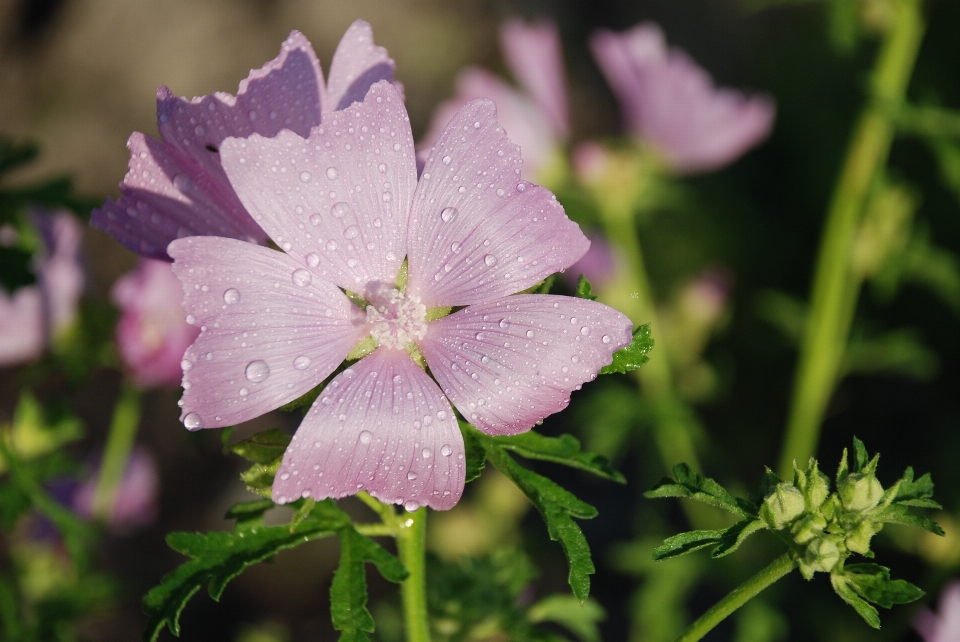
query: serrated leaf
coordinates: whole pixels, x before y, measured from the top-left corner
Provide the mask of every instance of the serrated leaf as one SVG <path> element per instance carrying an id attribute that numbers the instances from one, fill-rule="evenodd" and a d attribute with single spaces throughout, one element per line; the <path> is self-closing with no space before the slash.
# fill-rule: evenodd
<path id="1" fill-rule="evenodd" d="M 904 580 L 891 580 L 889 568 L 874 564 L 855 564 L 845 566 L 844 574 L 848 581 L 860 596 L 869 601 L 888 609 L 897 604 L 906 604 L 917 600 L 925 594 L 920 588 Z"/>
<path id="2" fill-rule="evenodd" d="M 283 455 L 292 438 L 280 429 L 271 429 L 254 435 L 227 447 L 230 451 L 254 463 L 265 464 Z"/>
<path id="3" fill-rule="evenodd" d="M 366 634 L 374 631 L 374 620 L 366 606 L 368 598 L 364 564 L 371 561 L 387 580 L 397 583 L 403 581 L 409 574 L 396 557 L 389 553 L 374 541 L 360 534 L 352 526 L 341 529 L 339 533 L 341 552 L 339 567 L 335 573 L 331 587 L 331 617 L 334 628 L 341 632 L 340 642 L 369 642 L 369 638 Z"/>
<path id="4" fill-rule="evenodd" d="M 591 300 L 595 300 L 598 298 L 592 294 L 592 286 L 583 274 L 579 275 L 575 295 L 579 298 L 583 298 Z"/>
<path id="5" fill-rule="evenodd" d="M 854 462 L 852 472 L 856 473 L 860 472 L 869 460 L 869 455 L 863 442 L 855 436 L 853 437 L 854 453 Z"/>
<path id="6" fill-rule="evenodd" d="M 880 620 L 878 611 L 859 596 L 843 575 L 830 573 L 831 582 L 836 593 L 846 602 L 855 609 L 860 616 L 865 620 L 867 624 L 876 629 L 880 629 Z"/>
<path id="7" fill-rule="evenodd" d="M 557 438 L 548 437 L 532 431 L 517 435 L 492 437 L 492 439 L 500 446 L 526 458 L 548 461 L 583 470 L 618 483 L 627 483 L 623 475 L 611 467 L 608 460 L 601 455 L 581 451 L 581 442 L 571 435 L 565 434 Z"/>
<path id="8" fill-rule="evenodd" d="M 653 560 L 660 561 L 712 546 L 711 557 L 716 558 L 725 556 L 735 551 L 749 535 L 765 528 L 764 524 L 759 519 L 747 518 L 725 529 L 713 530 L 701 530 L 685 532 L 671 537 L 653 551 Z"/>
<path id="9" fill-rule="evenodd" d="M 240 478 L 246 485 L 249 491 L 267 498 L 271 498 L 272 485 L 277 471 L 282 461 L 282 457 L 278 457 L 270 462 L 263 464 L 255 464 L 240 474 Z"/>
<path id="10" fill-rule="evenodd" d="M 142 602 L 148 621 L 143 637 L 145 641 L 155 641 L 164 625 L 175 635 L 179 637 L 179 617 L 188 600 L 205 584 L 209 583 L 208 592 L 211 598 L 218 600 L 228 582 L 250 566 L 270 558 L 280 551 L 295 547 L 307 541 L 332 534 L 350 525 L 349 517 L 339 509 L 331 499 L 317 504 L 309 517 L 292 529 L 284 525 L 235 530 L 231 532 L 191 533 L 179 532 L 170 534 L 167 538 L 168 545 L 192 559 L 162 578 L 160 584 L 149 591 Z"/>
<path id="11" fill-rule="evenodd" d="M 543 622 L 555 622 L 572 631 L 577 637 L 585 642 L 600 642 L 600 633 L 598 623 L 606 618 L 606 613 L 602 606 L 594 600 L 590 599 L 581 604 L 573 596 L 557 594 L 549 596 L 531 606 L 527 614 L 528 620 L 534 623 Z"/>
<path id="12" fill-rule="evenodd" d="M 549 294 L 557 278 L 557 274 L 555 273 L 549 276 L 545 279 L 536 287 L 535 292 L 539 294 Z"/>
<path id="13" fill-rule="evenodd" d="M 893 503 L 908 506 L 936 509 L 942 509 L 941 505 L 932 499 L 934 486 L 930 474 L 926 473 L 915 481 L 913 467 L 908 467 L 904 472 Z"/>
<path id="14" fill-rule="evenodd" d="M 260 519 L 265 512 L 275 507 L 274 502 L 268 499 L 260 499 L 236 504 L 229 509 L 225 515 L 225 519 L 234 519 L 240 522 L 247 522 Z"/>
<path id="15" fill-rule="evenodd" d="M 877 519 L 890 523 L 896 523 L 920 528 L 940 536 L 946 535 L 941 527 L 935 522 L 926 517 L 908 512 L 907 505 L 901 504 L 893 504 L 885 509 L 878 515 Z"/>
<path id="16" fill-rule="evenodd" d="M 711 553 L 711 557 L 716 558 L 725 556 L 737 550 L 746 538 L 755 533 L 766 528 L 766 525 L 761 520 L 755 519 L 746 519 L 738 522 L 725 530 L 717 546 Z"/>
<path id="17" fill-rule="evenodd" d="M 461 424 L 461 430 L 464 440 L 466 455 L 466 464 L 465 483 L 468 483 L 480 477 L 486 463 L 486 452 L 475 430 L 465 424 Z"/>
<path id="18" fill-rule="evenodd" d="M 581 530 L 572 518 L 587 519 L 595 517 L 598 513 L 594 507 L 582 501 L 552 481 L 521 466 L 500 447 L 495 439 L 473 431 L 483 446 L 491 463 L 523 492 L 538 510 L 545 521 L 550 539 L 559 541 L 566 555 L 569 565 L 568 581 L 574 594 L 582 604 L 589 596 L 590 577 L 595 571 L 588 544 Z"/>
<path id="19" fill-rule="evenodd" d="M 655 343 L 651 336 L 649 324 L 644 324 L 635 329 L 631 343 L 617 351 L 613 355 L 611 364 L 602 368 L 599 374 L 626 373 L 638 369 L 649 360 L 649 354 Z"/>
<path id="20" fill-rule="evenodd" d="M 648 498 L 659 498 L 668 497 L 689 498 L 716 506 L 742 517 L 757 517 L 757 508 L 745 500 L 734 497 L 714 480 L 698 473 L 684 462 L 675 466 L 673 470 L 676 479 L 665 477 L 652 489 L 643 495 Z"/>

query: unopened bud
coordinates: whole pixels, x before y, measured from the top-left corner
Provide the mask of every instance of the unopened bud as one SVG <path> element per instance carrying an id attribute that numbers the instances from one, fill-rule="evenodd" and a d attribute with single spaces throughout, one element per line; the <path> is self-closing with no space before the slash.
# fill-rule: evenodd
<path id="1" fill-rule="evenodd" d="M 869 510 L 877 506 L 883 495 L 884 489 L 871 470 L 850 475 L 838 490 L 843 505 L 848 511 L 861 512 Z"/>
<path id="2" fill-rule="evenodd" d="M 791 533 L 795 542 L 802 545 L 808 543 L 821 535 L 826 527 L 827 522 L 821 514 L 817 513 L 812 513 L 806 515 L 793 524 L 791 528 Z"/>
<path id="3" fill-rule="evenodd" d="M 805 507 L 805 501 L 802 493 L 791 483 L 784 482 L 777 485 L 774 490 L 765 500 L 760 510 L 760 516 L 771 529 L 780 530 L 804 513 Z"/>
<path id="4" fill-rule="evenodd" d="M 808 580 L 814 572 L 830 572 L 836 565 L 840 559 L 840 552 L 838 547 L 835 542 L 825 537 L 821 537 L 811 542 L 807 547 L 805 552 L 804 559 L 800 561 L 801 571 Z"/>
<path id="5" fill-rule="evenodd" d="M 856 525 L 852 530 L 848 531 L 847 535 L 845 539 L 845 544 L 849 550 L 860 554 L 865 555 L 870 551 L 870 542 L 873 536 L 882 529 L 883 523 L 875 523 L 870 520 L 863 520 Z"/>

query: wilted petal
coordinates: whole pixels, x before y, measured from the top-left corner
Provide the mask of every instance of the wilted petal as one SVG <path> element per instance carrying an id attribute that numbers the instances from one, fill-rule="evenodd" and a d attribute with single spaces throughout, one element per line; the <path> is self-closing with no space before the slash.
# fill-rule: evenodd
<path id="1" fill-rule="evenodd" d="M 279 503 L 291 502 L 302 496 L 318 499 L 351 495 L 363 489 L 384 502 L 404 504 L 411 511 L 424 504 L 440 510 L 450 509 L 460 499 L 465 479 L 464 446 L 454 413 L 436 385 L 410 358 L 405 351 L 381 348 L 338 375 L 321 394 L 305 418 L 287 449 L 273 485 L 273 499 Z"/>
<path id="2" fill-rule="evenodd" d="M 260 243 L 266 239 L 266 235 L 249 215 L 227 182 L 220 168 L 217 173 L 205 170 L 194 158 L 186 156 L 166 143 L 135 132 L 129 139 L 127 145 L 131 153 L 128 172 L 121 186 L 124 195 L 116 202 L 109 200 L 91 215 L 91 224 L 113 236 L 129 249 L 149 258 L 168 259 L 166 248 L 170 241 L 187 236 L 220 236 Z"/>
<path id="3" fill-rule="evenodd" d="M 334 54 L 331 64 L 324 111 L 342 110 L 354 103 L 363 101 L 371 86 L 381 80 L 392 81 L 396 63 L 389 56 L 386 49 L 375 44 L 370 24 L 358 19 L 350 26 L 340 42 Z"/>
<path id="4" fill-rule="evenodd" d="M 497 122 L 495 105 L 487 100 L 476 100 L 463 107 L 448 125 L 431 152 L 418 185 L 410 218 L 409 237 L 409 291 L 421 297 L 427 306 L 458 306 L 486 301 L 521 291 L 576 262 L 586 251 L 590 243 L 549 191 L 520 179 L 520 154 Z"/>
<path id="5" fill-rule="evenodd" d="M 256 417 L 296 398 L 315 387 L 338 366 L 362 335 L 359 311 L 340 290 L 283 253 L 235 240 L 210 237 L 194 237 L 173 242 L 168 249 L 174 260 L 173 271 L 183 284 L 188 323 L 201 327 L 201 335 L 185 353 L 181 420 L 191 429 L 219 427 L 235 424 Z"/>
<path id="6" fill-rule="evenodd" d="M 285 131 L 272 140 L 256 136 L 225 141 L 221 151 L 225 168 L 242 202 L 276 243 L 297 260 L 314 268 L 319 276 L 342 287 L 356 291 L 371 282 L 394 282 L 406 252 L 407 218 L 415 187 L 416 171 L 413 142 L 406 111 L 396 90 L 387 82 L 379 82 L 370 90 L 364 102 L 327 116 L 322 126 L 313 130 L 307 140 Z"/>
<path id="7" fill-rule="evenodd" d="M 474 305 L 432 323 L 426 337 L 419 345 L 435 378 L 443 391 L 468 421 L 488 434 L 513 434 L 530 429 L 537 421 L 566 407 L 572 391 L 596 377 L 602 367 L 610 363 L 614 352 L 631 342 L 632 324 L 626 316 L 610 307 L 590 300 L 550 295 L 518 295 L 491 302 Z"/>
<path id="8" fill-rule="evenodd" d="M 501 27 L 500 34 L 501 46 L 512 73 L 534 98 L 541 112 L 547 117 L 556 137 L 563 138 L 568 134 L 569 127 L 563 58 L 561 43 L 556 24 L 543 19 L 529 25 L 521 20 L 509 20 Z M 511 136 L 515 135 L 506 122 L 501 119 Z M 522 145 L 526 159 L 528 150 Z"/>

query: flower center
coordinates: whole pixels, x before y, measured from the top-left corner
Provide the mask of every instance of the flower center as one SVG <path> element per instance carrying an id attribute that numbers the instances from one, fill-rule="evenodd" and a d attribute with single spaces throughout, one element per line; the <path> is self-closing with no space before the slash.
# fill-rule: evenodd
<path id="1" fill-rule="evenodd" d="M 417 296 L 409 296 L 394 288 L 385 287 L 372 292 L 368 297 L 369 304 L 366 309 L 367 322 L 370 326 L 370 335 L 380 346 L 393 349 L 407 349 L 410 344 L 425 337 L 427 329 L 426 314 L 426 307 Z"/>

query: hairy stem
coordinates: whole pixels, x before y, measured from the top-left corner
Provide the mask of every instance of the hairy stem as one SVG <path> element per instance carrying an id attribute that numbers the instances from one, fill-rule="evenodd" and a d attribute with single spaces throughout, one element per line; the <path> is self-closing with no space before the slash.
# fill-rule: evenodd
<path id="1" fill-rule="evenodd" d="M 401 594 L 406 634 L 406 642 L 429 642 L 430 637 L 426 593 L 426 562 L 425 558 L 426 548 L 425 536 L 426 532 L 427 508 L 422 507 L 416 511 L 408 514 L 397 534 L 397 545 L 399 558 L 410 574 L 401 587 Z"/>
<path id="2" fill-rule="evenodd" d="M 701 639 L 718 624 L 751 599 L 794 569 L 796 565 L 790 554 L 786 553 L 736 588 L 702 616 L 689 626 L 687 630 L 677 638 L 677 642 L 696 642 Z"/>
<path id="3" fill-rule="evenodd" d="M 861 216 L 878 173 L 885 167 L 895 130 L 894 115 L 903 102 L 924 30 L 919 0 L 901 0 L 897 6 L 898 14 L 882 45 L 871 79 L 871 100 L 862 113 L 851 140 L 846 159 L 829 207 L 814 276 L 810 308 L 801 349 L 779 469 L 781 475 L 791 475 L 794 458 L 802 464 L 815 454 L 822 421 L 828 402 L 836 386 L 862 281 L 851 270 L 852 250 Z"/>
<path id="4" fill-rule="evenodd" d="M 99 519 L 108 522 L 112 514 L 117 491 L 124 475 L 137 433 L 140 419 L 140 391 L 129 385 L 124 385 L 115 408 L 102 461 L 93 503 L 93 514 Z"/>

